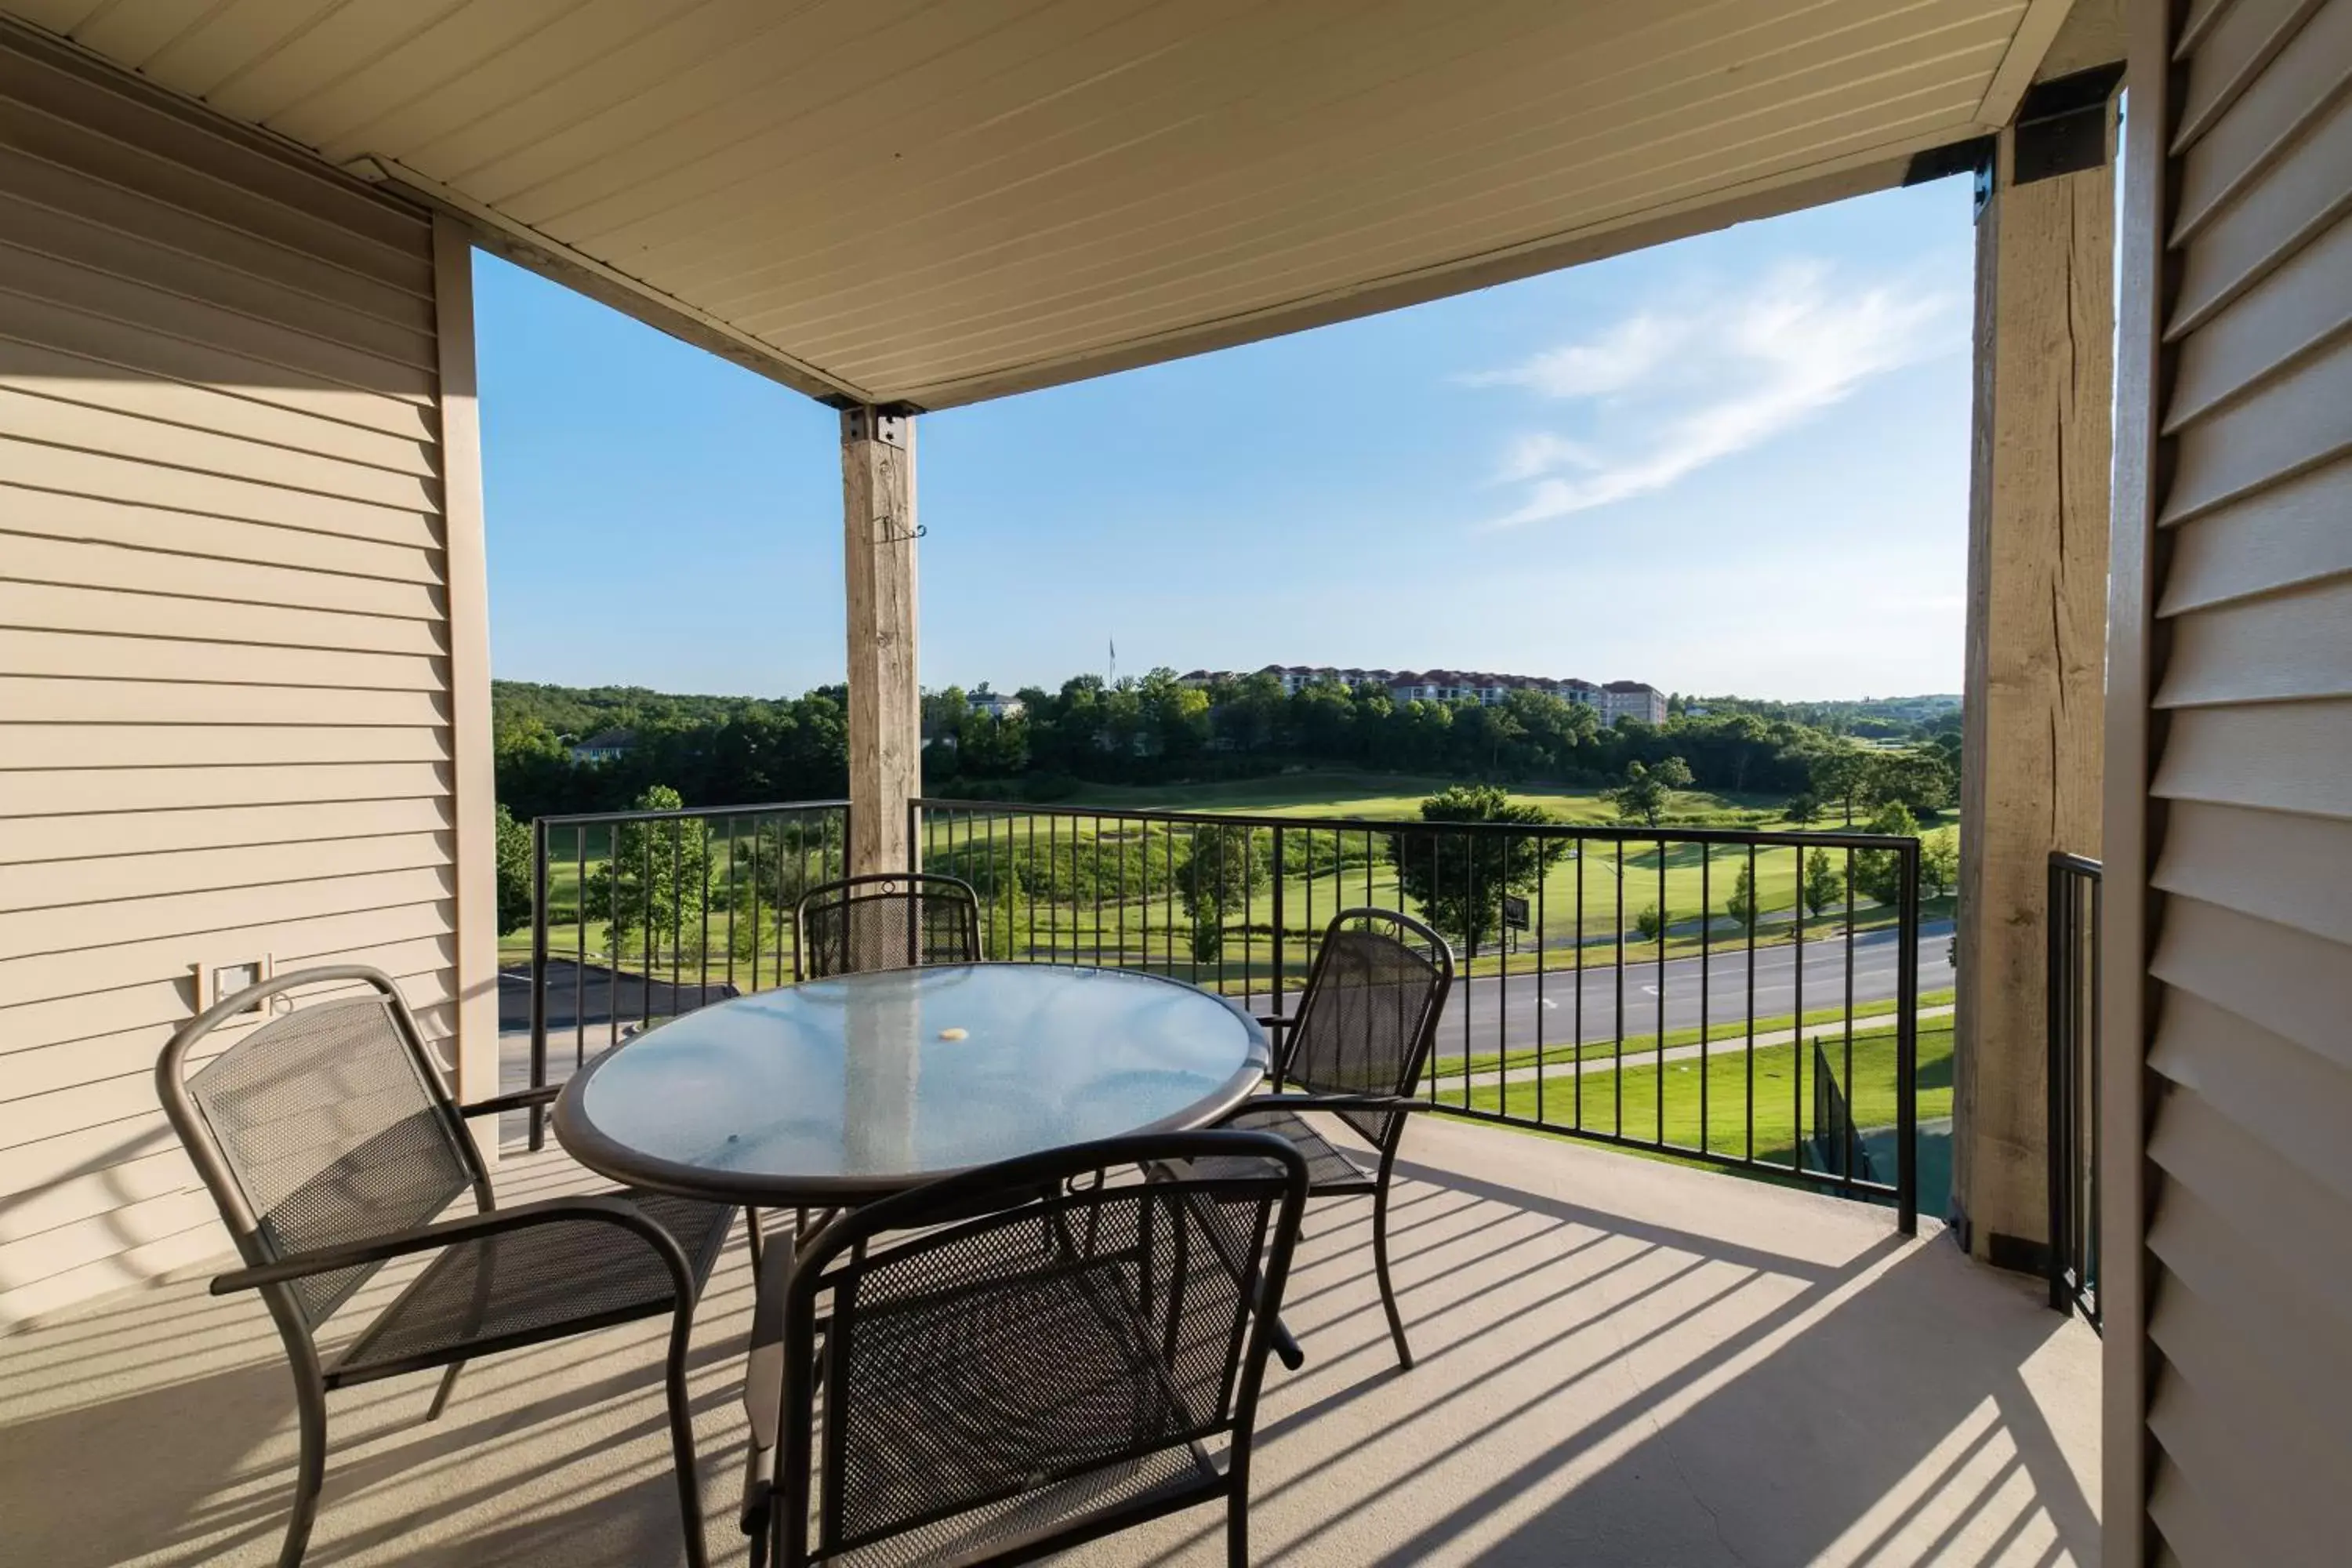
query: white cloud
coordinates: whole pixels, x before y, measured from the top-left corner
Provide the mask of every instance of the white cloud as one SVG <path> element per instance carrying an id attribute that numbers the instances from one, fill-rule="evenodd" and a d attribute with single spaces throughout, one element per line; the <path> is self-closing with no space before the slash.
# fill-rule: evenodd
<path id="1" fill-rule="evenodd" d="M 1689 309 L 1650 308 L 1621 321 L 1589 341 L 1540 353 L 1519 364 L 1462 378 L 1472 385 L 1525 387 L 1549 400 L 1586 404 L 1589 438 L 1535 429 L 1515 437 L 1497 468 L 1496 481 L 1527 486 L 1519 505 L 1494 523 L 1506 528 L 1565 516 L 1665 489 L 1699 468 L 1769 440 L 1848 397 L 1869 379 L 1955 347 L 1964 341 L 1957 296 L 1885 284 L 1862 289 L 1840 288 L 1821 265 L 1786 267 L 1749 289 L 1715 296 Z"/>
<path id="2" fill-rule="evenodd" d="M 1528 432 L 1515 437 L 1504 458 L 1497 478 L 1498 482 L 1514 482 L 1537 478 L 1562 467 L 1598 468 L 1602 460 L 1585 445 L 1547 432 Z"/>
<path id="3" fill-rule="evenodd" d="M 1470 385 L 1523 385 L 1553 398 L 1591 397 L 1621 391 L 1653 375 L 1688 342 L 1694 324 L 1686 318 L 1672 319 L 1644 312 L 1626 319 L 1590 343 L 1567 345 L 1538 354 L 1517 366 L 1462 377 Z"/>

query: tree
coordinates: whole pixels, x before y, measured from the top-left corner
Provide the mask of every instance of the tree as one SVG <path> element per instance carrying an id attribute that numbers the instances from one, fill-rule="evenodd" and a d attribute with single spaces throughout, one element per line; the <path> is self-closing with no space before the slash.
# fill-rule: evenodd
<path id="1" fill-rule="evenodd" d="M 1221 955 L 1227 919 L 1237 911 L 1244 915 L 1267 879 L 1271 840 L 1245 825 L 1195 825 L 1176 871 L 1176 892 L 1192 925 L 1192 950 L 1197 962 L 1213 962 Z"/>
<path id="2" fill-rule="evenodd" d="M 1859 889 L 1884 905 L 1897 903 L 1901 894 L 1901 859 L 1893 850 L 1864 850 L 1855 855 L 1854 879 Z M 1899 802 L 1889 802 L 1882 806 L 1868 825 L 1868 831 L 1878 834 L 1916 838 L 1919 825 L 1909 809 Z"/>
<path id="3" fill-rule="evenodd" d="M 1870 754 L 1860 747 L 1848 743 L 1831 746 L 1811 754 L 1809 769 L 1809 788 L 1812 794 L 1841 805 L 1845 826 L 1852 827 L 1857 810 L 1868 805 L 1874 798 L 1875 771 Z"/>
<path id="4" fill-rule="evenodd" d="M 1816 847 L 1807 858 L 1801 887 L 1801 895 L 1808 911 L 1816 917 L 1822 916 L 1828 909 L 1842 903 L 1845 892 L 1843 878 L 1825 849 Z"/>
<path id="5" fill-rule="evenodd" d="M 983 934 L 982 956 L 997 962 L 1009 962 L 1026 941 L 1025 902 L 1017 874 L 999 878 L 986 896 L 982 907 Z"/>
<path id="6" fill-rule="evenodd" d="M 1401 891 L 1422 910 L 1429 922 L 1473 954 L 1498 931 L 1502 899 L 1506 893 L 1526 894 L 1537 886 L 1547 868 L 1563 857 L 1570 846 L 1565 838 L 1496 832 L 1463 831 L 1429 833 L 1406 831 L 1388 841 Z M 1455 785 L 1422 801 L 1420 814 L 1425 823 L 1544 825 L 1555 820 L 1542 807 L 1513 802 L 1498 785 Z"/>
<path id="7" fill-rule="evenodd" d="M 1916 814 L 1932 813 L 1948 806 L 1954 797 L 1955 773 L 1942 750 L 1933 746 L 1920 746 L 1903 751 L 1878 753 L 1873 782 L 1876 798 L 1902 802 Z"/>
<path id="8" fill-rule="evenodd" d="M 1742 931 L 1753 931 L 1759 913 L 1751 870 L 1744 864 L 1738 869 L 1725 905 L 1726 912 Z"/>
<path id="9" fill-rule="evenodd" d="M 1155 735 L 1155 747 L 1160 756 L 1179 762 L 1194 757 L 1205 749 L 1211 737 L 1210 702 L 1207 692 L 1181 685 L 1173 670 L 1163 667 L 1147 673 L 1141 687 L 1147 723 Z"/>
<path id="10" fill-rule="evenodd" d="M 518 820 L 506 804 L 499 803 L 495 808 L 496 841 L 496 900 L 498 930 L 503 935 L 530 923 L 532 916 L 534 874 L 533 837 L 531 829 Z"/>
<path id="11" fill-rule="evenodd" d="M 622 824 L 614 832 L 612 857 L 591 873 L 585 903 L 590 916 L 607 922 L 611 951 L 616 961 L 627 952 L 634 936 L 638 954 L 649 968 L 664 958 L 698 957 L 712 873 L 709 825 L 698 817 L 674 817 Z M 684 805 L 679 793 L 667 785 L 655 784 L 639 793 L 631 809 L 643 812 L 677 811 Z"/>
<path id="12" fill-rule="evenodd" d="M 1822 807 L 1819 799 L 1810 792 L 1802 792 L 1790 798 L 1783 808 L 1786 819 L 1801 827 L 1809 826 L 1822 816 Z"/>
<path id="13" fill-rule="evenodd" d="M 1635 915 L 1635 931 L 1643 942 L 1659 942 L 1664 931 L 1665 921 L 1657 905 L 1650 904 L 1642 908 Z"/>
<path id="14" fill-rule="evenodd" d="M 1957 830 L 1948 827 L 1928 835 L 1922 839 L 1920 858 L 1920 880 L 1923 893 L 1928 897 L 1941 897 L 1955 886 L 1958 879 L 1959 859 Z"/>
<path id="15" fill-rule="evenodd" d="M 1604 794 L 1624 820 L 1641 819 L 1652 827 L 1657 826 L 1670 801 L 1671 791 L 1690 787 L 1694 778 L 1686 761 L 1678 755 L 1671 755 L 1652 769 L 1637 759 L 1626 764 L 1625 784 Z"/>

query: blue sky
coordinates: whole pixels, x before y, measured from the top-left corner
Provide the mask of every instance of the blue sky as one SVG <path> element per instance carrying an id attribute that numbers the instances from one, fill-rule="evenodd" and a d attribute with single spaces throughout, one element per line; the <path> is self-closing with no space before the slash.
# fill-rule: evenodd
<path id="1" fill-rule="evenodd" d="M 1115 637 L 1120 672 L 1282 662 L 1475 668 L 1790 699 L 1959 689 L 1970 398 L 1968 343 L 1972 236 L 1968 181 L 1954 179 L 1780 218 L 1358 322 L 921 419 L 919 441 L 922 680 L 1013 689 L 1102 668 Z M 836 416 L 815 404 L 505 264 L 477 258 L 495 668 L 502 678 L 783 695 L 839 678 L 843 667 Z"/>

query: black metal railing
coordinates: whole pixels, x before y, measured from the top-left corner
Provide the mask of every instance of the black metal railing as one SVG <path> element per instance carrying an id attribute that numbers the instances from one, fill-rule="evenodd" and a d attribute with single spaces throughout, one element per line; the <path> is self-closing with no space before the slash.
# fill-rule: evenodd
<path id="1" fill-rule="evenodd" d="M 845 874 L 848 809 L 842 800 L 671 811 L 633 811 L 542 817 L 533 821 L 531 959 L 529 982 L 529 1087 L 550 1083 L 550 1043 L 569 1039 L 572 1069 L 633 1030 L 723 998 L 792 982 L 794 971 L 793 910 L 807 887 Z M 529 1146 L 543 1146 L 544 1113 L 531 1112 Z"/>
<path id="2" fill-rule="evenodd" d="M 979 892 L 990 958 L 1146 969 L 1183 977 L 1279 1016 L 1296 1006 L 1325 922 L 1343 907 L 1374 903 L 1418 915 L 1456 945 L 1457 976 L 1425 1089 L 1432 1104 L 1455 1113 L 1651 1150 L 1892 1202 L 1906 1235 L 1916 1230 L 1922 947 L 1918 840 L 1869 834 L 1324 818 L 1069 807 L 940 799 L 910 802 L 909 833 L 925 869 L 961 876 Z M 1817 1110 L 1813 1092 L 1825 1068 L 1835 1072 L 1835 1112 Z M 1946 942 L 1937 937 L 1926 960 L 1947 974 Z M 1826 1114 L 1843 1121 L 1831 1139 L 1818 1137 Z M 1947 1028 L 1937 1061 L 1948 1085 Z"/>
<path id="3" fill-rule="evenodd" d="M 2099 860 L 2053 852 L 2048 868 L 2046 1016 L 2048 1108 L 2049 1278 L 2050 1303 L 2057 1310 L 2081 1313 L 2095 1330 L 2100 1324 L 2098 1291 L 2099 1246 L 2098 1114 L 2099 953 L 2102 868 Z"/>
<path id="4" fill-rule="evenodd" d="M 1813 1139 L 1816 1162 L 1824 1169 L 1841 1168 L 1840 1162 L 1847 1163 L 1865 1183 L 1879 1181 L 1876 1163 L 1866 1142 L 1863 1138 L 1823 1037 L 1815 1035 L 1811 1041 L 1813 1068 Z"/>

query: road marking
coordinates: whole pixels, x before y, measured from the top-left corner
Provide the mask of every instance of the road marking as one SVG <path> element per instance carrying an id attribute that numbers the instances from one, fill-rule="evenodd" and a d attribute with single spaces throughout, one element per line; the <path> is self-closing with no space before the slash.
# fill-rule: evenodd
<path id="1" fill-rule="evenodd" d="M 1655 997 L 1659 994 L 1658 988 L 1652 984 L 1643 984 L 1639 988 L 1643 994 Z"/>

